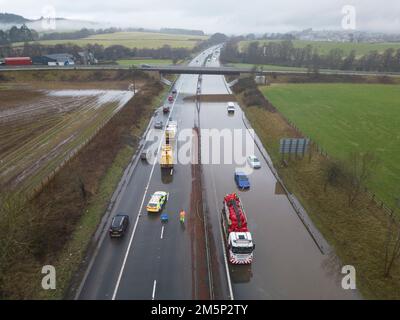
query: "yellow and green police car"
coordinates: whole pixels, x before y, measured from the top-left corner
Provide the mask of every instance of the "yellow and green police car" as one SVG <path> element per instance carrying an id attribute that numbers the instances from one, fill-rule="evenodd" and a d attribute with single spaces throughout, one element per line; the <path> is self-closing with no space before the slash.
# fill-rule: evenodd
<path id="1" fill-rule="evenodd" d="M 151 198 L 147 206 L 147 212 L 152 213 L 157 213 L 161 212 L 164 206 L 168 200 L 169 194 L 170 193 L 159 191 L 155 193 L 154 193 Z"/>

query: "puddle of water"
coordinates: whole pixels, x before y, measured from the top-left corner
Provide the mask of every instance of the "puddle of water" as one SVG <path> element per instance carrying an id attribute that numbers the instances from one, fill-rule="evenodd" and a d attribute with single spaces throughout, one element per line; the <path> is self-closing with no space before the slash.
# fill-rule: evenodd
<path id="1" fill-rule="evenodd" d="M 117 102 L 118 106 L 115 112 L 118 112 L 134 95 L 134 93 L 130 91 L 114 90 L 58 90 L 54 91 L 48 91 L 47 94 L 48 96 L 57 97 L 97 97 L 97 106 L 95 106 L 95 109 L 99 108 L 104 105 L 110 103 Z"/>

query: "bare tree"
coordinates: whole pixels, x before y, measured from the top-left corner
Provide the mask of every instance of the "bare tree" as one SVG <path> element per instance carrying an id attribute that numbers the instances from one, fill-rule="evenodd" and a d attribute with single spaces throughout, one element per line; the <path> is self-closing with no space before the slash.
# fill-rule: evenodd
<path id="1" fill-rule="evenodd" d="M 343 185 L 347 192 L 348 196 L 348 204 L 349 206 L 353 205 L 363 190 L 363 186 L 373 178 L 375 171 L 376 167 L 379 162 L 377 158 L 374 153 L 370 152 L 362 153 L 352 152 L 349 157 L 347 162 L 345 164 L 343 172 L 343 177 L 344 181 Z"/>
<path id="2" fill-rule="evenodd" d="M 400 257 L 400 225 L 394 218 L 390 218 L 388 225 L 387 235 L 387 239 L 385 245 L 385 254 L 384 275 L 386 278 L 390 277 L 393 267 Z"/>
<path id="3" fill-rule="evenodd" d="M 340 180 L 343 175 L 343 171 L 341 163 L 327 159 L 323 167 L 324 183 L 324 192 L 328 191 L 327 190 L 328 185 L 334 186 L 338 185 Z"/>

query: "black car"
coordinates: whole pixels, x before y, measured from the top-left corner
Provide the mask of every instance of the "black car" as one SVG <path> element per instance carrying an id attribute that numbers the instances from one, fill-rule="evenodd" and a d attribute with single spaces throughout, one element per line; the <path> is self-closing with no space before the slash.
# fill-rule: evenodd
<path id="1" fill-rule="evenodd" d="M 168 106 L 164 106 L 163 109 L 163 113 L 165 114 L 169 114 L 170 112 L 170 107 Z"/>
<path id="2" fill-rule="evenodd" d="M 128 228 L 129 224 L 129 216 L 121 214 L 118 214 L 113 218 L 109 232 L 110 233 L 110 237 L 119 237 L 117 238 L 123 237 L 123 236 Z"/>
<path id="3" fill-rule="evenodd" d="M 176 95 L 177 94 L 177 90 L 175 89 L 173 89 L 172 92 L 172 94 Z"/>

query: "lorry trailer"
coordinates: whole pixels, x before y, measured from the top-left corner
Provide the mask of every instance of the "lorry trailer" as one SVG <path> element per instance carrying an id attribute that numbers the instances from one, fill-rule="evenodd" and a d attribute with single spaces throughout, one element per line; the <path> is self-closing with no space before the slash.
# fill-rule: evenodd
<path id="1" fill-rule="evenodd" d="M 222 225 L 229 261 L 231 264 L 238 265 L 248 265 L 252 263 L 253 259 L 253 253 L 255 246 L 252 236 L 248 228 L 247 216 L 246 215 L 240 198 L 235 193 L 226 195 L 223 202 L 222 219 Z"/>
<path id="2" fill-rule="evenodd" d="M 28 65 L 32 65 L 32 59 L 29 57 L 9 57 L 4 59 L 4 64 L 7 66 L 13 66 Z"/>

